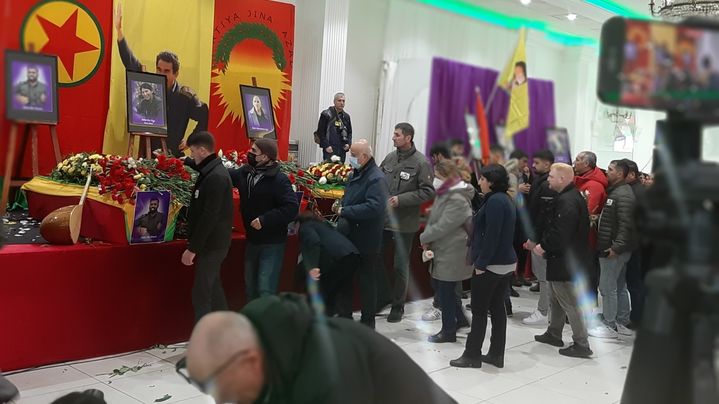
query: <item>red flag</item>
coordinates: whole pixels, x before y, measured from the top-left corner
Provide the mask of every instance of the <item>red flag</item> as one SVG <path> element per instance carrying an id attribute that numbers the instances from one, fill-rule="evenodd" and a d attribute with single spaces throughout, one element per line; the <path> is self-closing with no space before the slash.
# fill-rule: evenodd
<path id="1" fill-rule="evenodd" d="M 479 132 L 479 139 L 483 164 L 487 164 L 489 160 L 490 148 L 489 131 L 489 127 L 482 99 L 481 98 L 481 94 L 477 91 L 476 106 L 476 111 L 475 115 Z"/>

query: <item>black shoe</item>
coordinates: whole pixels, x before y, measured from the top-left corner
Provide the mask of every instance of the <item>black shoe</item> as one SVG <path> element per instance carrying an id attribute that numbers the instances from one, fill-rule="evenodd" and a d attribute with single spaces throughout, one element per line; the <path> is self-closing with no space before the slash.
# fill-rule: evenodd
<path id="1" fill-rule="evenodd" d="M 469 294 L 467 292 L 463 291 L 461 294 L 461 299 L 465 299 L 469 298 Z"/>
<path id="2" fill-rule="evenodd" d="M 522 283 L 521 287 L 522 286 L 530 286 L 533 284 L 530 281 L 524 278 L 521 278 L 520 280 Z"/>
<path id="3" fill-rule="evenodd" d="M 482 355 L 481 358 L 482 362 L 491 364 L 492 365 L 498 368 L 503 368 L 504 366 L 504 358 L 502 354 L 502 356 Z"/>
<path id="4" fill-rule="evenodd" d="M 567 348 L 560 349 L 558 354 L 565 356 L 577 358 L 590 358 L 593 354 L 592 350 L 586 347 L 583 347 L 576 344 L 573 344 Z"/>
<path id="5" fill-rule="evenodd" d="M 450 366 L 462 368 L 481 368 L 482 364 L 482 359 L 472 359 L 462 355 L 461 357 L 450 361 Z"/>
<path id="6" fill-rule="evenodd" d="M 510 288 L 510 296 L 513 297 L 517 297 L 521 296 L 519 294 L 514 288 Z"/>
<path id="7" fill-rule="evenodd" d="M 462 319 L 457 321 L 457 329 L 465 328 L 470 327 L 470 324 L 466 316 L 462 316 Z"/>
<path id="8" fill-rule="evenodd" d="M 429 336 L 428 338 L 428 342 L 435 343 L 439 343 L 456 342 L 456 335 L 452 334 L 446 334 L 441 331 L 440 332 L 434 335 Z"/>
<path id="9" fill-rule="evenodd" d="M 540 288 L 539 283 L 538 283 L 533 286 L 532 286 L 528 289 L 532 292 L 540 292 Z"/>
<path id="10" fill-rule="evenodd" d="M 465 307 L 466 309 L 471 311 L 471 304 L 466 304 Z"/>
<path id="11" fill-rule="evenodd" d="M 511 304 L 507 304 L 509 305 L 505 305 L 506 314 L 508 318 L 514 317 L 513 316 L 513 310 Z"/>
<path id="12" fill-rule="evenodd" d="M 387 318 L 387 321 L 391 323 L 396 323 L 401 321 L 404 313 L 404 307 L 402 306 L 393 306 Z"/>
<path id="13" fill-rule="evenodd" d="M 534 339 L 538 342 L 548 344 L 556 347 L 560 347 L 560 348 L 564 346 L 564 344 L 562 340 L 555 337 L 546 332 L 543 334 L 539 335 L 535 335 Z"/>

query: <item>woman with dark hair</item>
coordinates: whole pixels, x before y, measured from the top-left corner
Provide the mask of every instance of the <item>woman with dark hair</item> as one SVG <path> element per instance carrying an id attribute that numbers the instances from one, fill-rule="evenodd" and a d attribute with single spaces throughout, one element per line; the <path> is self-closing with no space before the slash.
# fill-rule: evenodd
<path id="1" fill-rule="evenodd" d="M 479 185 L 485 197 L 483 205 L 473 218 L 473 230 L 471 242 L 471 255 L 474 271 L 471 283 L 471 306 L 473 319 L 465 350 L 460 358 L 450 361 L 450 366 L 479 368 L 484 361 L 501 369 L 504 365 L 504 353 L 506 341 L 506 328 L 507 320 L 504 303 L 510 280 L 517 263 L 517 258 L 513 245 L 516 211 L 515 205 L 507 193 L 509 186 L 509 178 L 505 168 L 497 163 L 482 168 Z M 488 355 L 482 355 L 482 345 L 485 337 L 488 311 L 491 315 L 492 329 Z"/>
<path id="2" fill-rule="evenodd" d="M 441 160 L 435 167 L 434 185 L 436 192 L 436 197 L 425 228 L 419 238 L 426 255 L 431 250 L 433 257 L 430 266 L 430 273 L 441 310 L 442 328 L 438 333 L 429 337 L 428 341 L 433 343 L 456 342 L 456 329 L 469 325 L 461 305 L 461 298 L 456 294 L 457 283 L 471 277 L 472 267 L 466 263 L 467 241 L 467 233 L 465 225 L 472 215 L 470 202 L 475 192 L 473 188 L 461 179 L 456 163 L 451 160 Z"/>

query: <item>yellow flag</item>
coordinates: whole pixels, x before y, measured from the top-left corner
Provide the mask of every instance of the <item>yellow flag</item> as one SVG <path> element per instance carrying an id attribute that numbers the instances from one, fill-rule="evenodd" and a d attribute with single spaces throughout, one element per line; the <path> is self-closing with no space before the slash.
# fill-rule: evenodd
<path id="1" fill-rule="evenodd" d="M 529 127 L 529 97 L 526 70 L 526 28 L 521 28 L 519 39 L 512 58 L 508 62 L 498 79 L 498 86 L 510 92 L 510 103 L 506 121 L 506 128 L 504 134 L 505 138 L 509 140 L 517 133 Z"/>
<path id="2" fill-rule="evenodd" d="M 125 39 L 131 50 L 144 66 L 146 71 L 155 73 L 155 57 L 160 51 L 169 50 L 178 55 L 180 68 L 177 80 L 181 85 L 190 87 L 204 103 L 209 101 L 210 74 L 212 53 L 212 39 L 214 15 L 214 0 L 155 0 L 151 1 L 113 0 L 113 10 L 117 10 L 118 4 L 122 9 L 122 28 Z M 103 147 L 103 152 L 113 154 L 126 154 L 128 150 L 125 68 L 120 57 L 117 41 L 117 33 L 113 24 L 113 37 L 109 108 L 106 122 Z M 195 128 L 195 122 L 190 120 L 185 136 Z"/>

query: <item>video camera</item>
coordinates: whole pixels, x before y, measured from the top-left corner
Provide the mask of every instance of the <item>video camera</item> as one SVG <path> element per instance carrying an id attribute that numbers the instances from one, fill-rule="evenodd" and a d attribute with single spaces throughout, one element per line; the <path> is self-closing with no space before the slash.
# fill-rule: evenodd
<path id="1" fill-rule="evenodd" d="M 638 213 L 638 224 L 643 234 L 655 247 L 655 255 L 663 252 L 663 258 L 653 257 L 653 268 L 645 278 L 648 289 L 646 309 L 636 340 L 621 402 L 625 404 L 650 403 L 719 403 L 716 357 L 719 325 L 719 180 L 719 165 L 701 161 L 702 128 L 719 124 L 719 21 L 691 18 L 677 24 L 658 21 L 625 19 L 616 17 L 605 22 L 601 33 L 598 96 L 604 102 L 612 105 L 666 111 L 668 118 L 657 122 L 654 157 L 655 184 L 648 191 Z"/>

